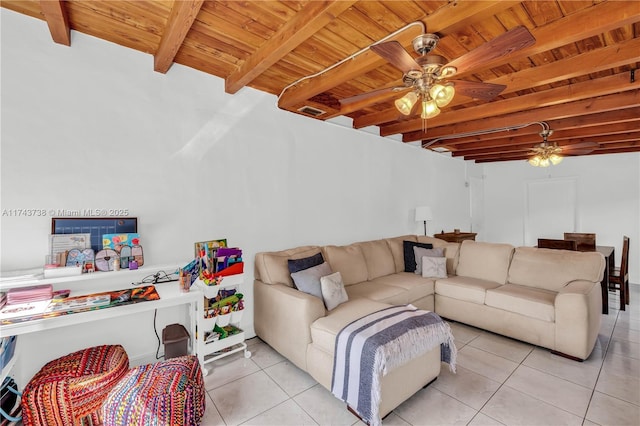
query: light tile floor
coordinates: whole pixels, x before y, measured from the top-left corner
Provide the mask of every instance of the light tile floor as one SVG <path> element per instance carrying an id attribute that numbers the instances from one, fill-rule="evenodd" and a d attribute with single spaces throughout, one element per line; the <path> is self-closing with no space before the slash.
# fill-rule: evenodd
<path id="1" fill-rule="evenodd" d="M 562 424 L 589 425 L 640 425 L 640 285 L 631 285 L 631 302 L 626 311 L 619 311 L 617 294 L 610 293 L 610 314 L 602 316 L 602 326 L 596 346 L 589 359 L 582 363 L 551 355 L 548 350 L 457 323 L 451 323 L 459 354 L 456 374 L 452 374 L 444 364 L 440 376 L 432 385 L 418 392 L 384 419 L 383 425 L 558 425 Z M 253 356 L 249 360 L 238 354 L 207 364 L 211 372 L 205 378 L 208 400 L 203 425 L 363 425 L 358 419 L 347 411 L 346 405 L 259 339 L 255 338 L 247 341 Z"/>

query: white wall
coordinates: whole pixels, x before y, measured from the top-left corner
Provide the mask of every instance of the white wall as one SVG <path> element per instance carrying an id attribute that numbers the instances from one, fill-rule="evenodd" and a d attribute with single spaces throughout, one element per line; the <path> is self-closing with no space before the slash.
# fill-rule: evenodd
<path id="1" fill-rule="evenodd" d="M 469 222 L 469 194 L 465 184 L 466 163 L 377 136 L 278 110 L 275 97 L 247 88 L 232 96 L 225 94 L 223 80 L 176 64 L 166 75 L 153 72 L 153 57 L 74 32 L 70 48 L 53 43 L 45 23 L 1 8 L 2 54 L 1 209 L 46 209 L 124 208 L 137 218 L 147 265 L 188 261 L 196 241 L 223 238 L 244 250 L 247 308 L 242 325 L 253 336 L 252 296 L 253 260 L 256 252 L 283 249 L 305 244 L 342 244 L 409 233 L 422 233 L 423 226 L 414 221 L 415 206 L 431 205 L 435 214 L 429 230 L 467 229 Z M 156 343 L 151 315 L 143 315 L 127 322 L 120 321 L 96 329 L 97 324 L 76 327 L 69 333 L 51 331 L 44 336 L 23 336 L 22 342 L 32 355 L 23 370 L 26 377 L 43 362 L 102 339 L 122 340 L 133 359 L 155 355 Z M 42 266 L 46 252 L 51 217 L 1 216 L 1 271 Z M 179 313 L 158 313 L 159 325 L 181 318 Z M 130 281 L 120 277 L 113 289 L 128 287 Z M 129 335 L 135 327 L 138 336 Z"/>
<path id="2" fill-rule="evenodd" d="M 576 232 L 596 232 L 597 244 L 615 246 L 616 265 L 620 264 L 623 234 L 630 237 L 630 281 L 636 284 L 640 282 L 640 153 L 574 157 L 568 157 L 559 165 L 542 169 L 533 167 L 524 162 L 489 163 L 484 166 L 485 240 L 520 245 L 524 245 L 526 187 L 528 183 L 553 179 L 574 179 L 576 183 Z M 548 237 L 563 239 L 562 232 Z"/>

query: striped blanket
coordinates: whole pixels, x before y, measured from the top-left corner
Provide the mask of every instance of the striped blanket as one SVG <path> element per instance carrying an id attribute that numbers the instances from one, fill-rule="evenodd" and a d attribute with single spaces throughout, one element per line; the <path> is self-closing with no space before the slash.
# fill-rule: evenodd
<path id="1" fill-rule="evenodd" d="M 360 318 L 343 328 L 336 337 L 332 383 L 332 393 L 338 398 L 346 402 L 366 422 L 371 425 L 381 425 L 379 410 L 381 395 L 380 383 L 382 377 L 388 372 L 429 351 L 437 345 L 441 345 L 441 360 L 449 364 L 451 370 L 455 372 L 456 350 L 449 325 L 435 313 L 418 309 L 411 305 L 390 307 Z"/>

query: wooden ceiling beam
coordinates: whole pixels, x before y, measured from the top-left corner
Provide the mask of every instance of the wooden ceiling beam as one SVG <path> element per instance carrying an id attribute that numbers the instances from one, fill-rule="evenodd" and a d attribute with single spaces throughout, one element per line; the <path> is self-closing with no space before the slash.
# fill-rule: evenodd
<path id="1" fill-rule="evenodd" d="M 189 31 L 199 12 L 204 0 L 175 0 L 166 24 L 165 30 L 162 35 L 160 43 L 154 55 L 154 70 L 161 73 L 166 73 L 173 63 L 175 57 Z"/>
<path id="2" fill-rule="evenodd" d="M 568 44 L 577 42 L 640 21 L 640 7 L 630 8 L 626 2 L 614 1 L 610 1 L 597 4 L 554 21 L 546 25 L 530 30 L 537 42 L 529 47 L 516 51 L 507 57 L 508 61 L 515 62 Z M 506 62 L 503 60 L 494 60 L 475 68 L 469 72 L 460 74 L 472 74 Z"/>
<path id="3" fill-rule="evenodd" d="M 585 72 L 594 73 L 628 64 L 637 62 L 640 49 L 640 37 L 625 42 L 605 47 L 601 49 L 591 51 L 562 60 L 555 61 L 549 64 L 524 70 L 486 81 L 486 83 L 507 85 L 507 88 L 501 94 L 508 94 L 535 87 L 571 79 L 585 74 Z M 360 116 L 354 120 L 353 127 L 360 128 L 387 123 L 396 120 L 400 114 L 394 109 L 390 109 Z M 458 96 L 447 108 L 468 103 L 469 98 Z M 379 101 L 388 100 L 399 95 L 392 93 Z M 356 110 L 343 108 L 340 113 L 347 114 Z M 363 108 L 376 102 L 375 98 L 369 105 L 360 103 L 356 106 Z"/>
<path id="4" fill-rule="evenodd" d="M 278 100 L 278 106 L 283 109 L 290 108 L 310 98 L 367 72 L 386 64 L 386 61 L 372 51 L 368 50 L 358 56 L 343 64 L 318 76 L 301 81 L 286 90 Z M 495 13 L 513 6 L 521 2 L 499 1 L 465 1 L 450 3 L 428 16 L 425 20 L 428 31 L 433 32 L 447 33 L 447 27 L 458 27 L 463 20 L 467 26 L 477 19 L 482 19 L 489 11 Z M 404 46 L 410 46 L 413 39 L 417 36 L 422 34 L 422 30 L 418 25 L 408 29 L 392 39 L 398 41 Z M 455 7 L 455 12 L 451 9 Z"/>
<path id="5" fill-rule="evenodd" d="M 310 1 L 296 14 L 294 18 L 288 21 L 275 35 L 271 37 L 253 54 L 249 57 L 232 73 L 225 80 L 225 91 L 232 94 L 241 89 L 317 32 L 354 4 L 358 0 L 325 1 Z"/>
<path id="6" fill-rule="evenodd" d="M 591 112 L 585 113 L 581 110 L 582 114 L 558 119 L 544 119 L 551 129 L 561 129 L 584 128 L 606 124 L 611 124 L 640 120 L 640 107 L 631 107 L 621 106 L 622 109 L 617 109 L 606 111 L 599 111 L 591 109 Z M 496 121 L 490 120 L 473 120 L 429 129 L 429 140 L 445 136 L 455 135 L 465 133 L 488 130 L 494 128 L 505 127 Z M 509 135 L 516 135 L 533 133 L 537 133 L 540 131 L 534 127 L 527 127 L 517 130 L 509 131 Z M 490 134 L 468 138 L 469 141 L 476 140 L 482 140 L 494 137 L 502 137 L 499 132 Z M 552 116 L 554 112 L 547 112 L 548 116 Z M 554 111 L 558 108 L 551 107 Z M 610 95 L 610 97 L 615 97 L 615 95 Z M 572 104 L 564 104 L 569 106 Z M 506 124 L 509 126 L 514 124 Z M 515 124 L 522 124 L 523 122 Z M 455 140 L 461 140 L 457 138 Z"/>
<path id="7" fill-rule="evenodd" d="M 521 124 L 540 121 L 550 122 L 571 117 L 579 118 L 578 116 L 597 113 L 604 114 L 608 112 L 617 112 L 621 115 L 634 108 L 640 107 L 640 91 L 632 91 L 562 104 L 547 107 L 531 109 L 510 114 L 477 121 L 473 123 L 473 127 L 478 127 L 478 122 L 480 121 L 484 124 L 479 129 L 490 129 L 521 125 Z M 413 139 L 414 135 L 421 134 L 423 139 L 433 140 L 434 137 L 426 138 L 422 132 L 416 132 L 413 134 L 404 134 L 409 139 Z M 464 133 L 475 130 L 467 130 L 467 126 L 460 126 L 458 123 L 455 127 L 465 129 L 460 132 L 456 131 L 450 134 Z"/>
<path id="8" fill-rule="evenodd" d="M 550 89 L 545 91 L 533 93 L 480 105 L 464 109 L 464 120 L 472 120 L 486 118 L 513 113 L 520 111 L 565 103 L 571 101 L 585 99 L 626 91 L 637 91 L 640 86 L 640 79 L 630 82 L 626 73 L 613 75 Z M 418 118 L 380 127 L 381 136 L 418 131 L 423 127 L 422 119 Z M 461 112 L 455 110 L 445 112 L 432 119 L 427 121 L 427 126 L 435 126 L 451 124 L 460 121 Z M 428 133 L 421 133 L 416 140 L 428 137 Z"/>
<path id="9" fill-rule="evenodd" d="M 493 147 L 493 150 L 485 148 L 468 149 L 452 151 L 452 156 L 462 156 L 466 157 L 489 156 L 504 153 L 523 151 L 528 152 L 534 147 L 542 142 L 541 137 L 536 140 L 526 141 L 519 141 L 516 143 L 507 144 Z M 588 137 L 575 138 L 569 141 L 558 142 L 552 141 L 561 147 L 569 147 L 574 144 L 585 142 L 592 142 L 599 145 L 612 143 L 625 144 L 632 144 L 640 140 L 640 131 L 636 130 L 635 132 L 628 132 L 617 134 Z"/>
<path id="10" fill-rule="evenodd" d="M 531 126 L 526 128 L 535 130 L 535 133 L 514 136 L 509 132 L 509 136 L 505 137 L 503 132 L 501 138 L 488 139 L 472 142 L 461 142 L 456 139 L 442 141 L 442 145 L 447 146 L 453 153 L 463 153 L 469 150 L 486 150 L 499 149 L 503 147 L 514 146 L 525 144 L 531 145 L 543 141 L 538 132 L 542 129 L 538 126 Z M 639 127 L 637 122 L 625 122 L 623 123 L 608 124 L 587 128 L 563 130 L 554 130 L 553 134 L 549 137 L 549 141 L 560 145 L 565 144 L 567 140 L 587 139 L 609 135 L 615 135 L 638 131 Z M 429 147 L 432 148 L 438 145 L 436 144 Z"/>
<path id="11" fill-rule="evenodd" d="M 41 0 L 40 3 L 41 10 L 49 28 L 53 41 L 63 45 L 70 46 L 70 28 L 67 11 L 63 1 L 61 0 Z"/>

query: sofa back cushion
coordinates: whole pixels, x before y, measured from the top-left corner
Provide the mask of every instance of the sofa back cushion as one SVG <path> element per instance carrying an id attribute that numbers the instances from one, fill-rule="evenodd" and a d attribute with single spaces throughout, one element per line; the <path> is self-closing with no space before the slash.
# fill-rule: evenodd
<path id="1" fill-rule="evenodd" d="M 597 252 L 582 252 L 561 250 L 541 249 L 530 247 L 517 247 L 509 268 L 508 279 L 509 283 L 555 291 L 558 291 L 571 282 L 577 280 L 584 280 L 594 282 L 602 281 L 605 264 L 603 255 Z"/>
<path id="2" fill-rule="evenodd" d="M 417 238 L 417 242 L 424 243 L 432 244 L 433 248 L 440 247 L 444 247 L 447 243 L 448 245 L 447 241 L 437 238 L 430 236 L 426 236 L 418 235 Z"/>
<path id="3" fill-rule="evenodd" d="M 325 259 L 329 264 L 334 272 L 340 272 L 345 286 L 362 282 L 367 281 L 368 277 L 368 271 L 365 257 L 361 248 L 357 243 L 345 246 L 324 246 L 322 249 Z"/>
<path id="4" fill-rule="evenodd" d="M 514 247 L 508 244 L 478 242 L 470 240 L 466 240 L 461 243 L 460 248 L 458 265 L 456 269 L 456 274 L 461 276 L 480 279 L 505 284 L 507 281 L 509 266 L 514 249 Z"/>
<path id="5" fill-rule="evenodd" d="M 291 287 L 295 287 L 291 277 L 288 265 L 288 259 L 298 259 L 308 257 L 320 253 L 320 247 L 316 246 L 303 246 L 282 251 L 274 252 L 265 252 L 257 253 L 255 259 L 255 269 L 254 274 L 255 278 L 267 284 L 283 284 Z"/>
<path id="6" fill-rule="evenodd" d="M 416 235 L 406 235 L 401 237 L 389 238 L 385 239 L 391 251 L 393 258 L 396 273 L 405 271 L 404 258 L 404 254 L 403 241 L 411 241 L 416 242 L 417 240 Z"/>
<path id="7" fill-rule="evenodd" d="M 368 280 L 372 280 L 377 278 L 395 273 L 395 267 L 394 258 L 388 244 L 385 240 L 376 240 L 372 241 L 356 243 L 361 249 L 365 259 L 368 273 Z"/>

